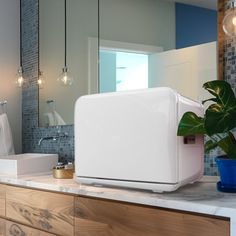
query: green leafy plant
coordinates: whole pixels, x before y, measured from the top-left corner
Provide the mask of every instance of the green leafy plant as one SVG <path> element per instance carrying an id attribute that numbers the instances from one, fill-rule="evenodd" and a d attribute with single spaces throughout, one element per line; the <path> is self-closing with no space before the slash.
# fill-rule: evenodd
<path id="1" fill-rule="evenodd" d="M 225 81 L 215 80 L 216 81 L 211 81 L 204 84 L 203 88 L 207 90 L 213 97 L 207 100 L 203 101 L 203 104 L 210 101 L 211 103 L 208 107 L 205 112 L 204 117 L 198 117 L 195 113 L 191 112 L 186 112 L 180 120 L 177 134 L 179 136 L 200 135 L 204 135 L 208 136 L 208 140 L 205 144 L 205 151 L 208 152 L 216 147 L 220 147 L 225 153 L 229 157 L 227 158 L 236 159 L 236 140 L 234 136 L 232 131 L 236 126 L 236 98 L 230 84 Z"/>

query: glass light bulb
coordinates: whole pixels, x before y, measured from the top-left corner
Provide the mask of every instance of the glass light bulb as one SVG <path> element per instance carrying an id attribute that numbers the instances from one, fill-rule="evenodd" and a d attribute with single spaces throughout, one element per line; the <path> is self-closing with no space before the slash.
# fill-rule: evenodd
<path id="1" fill-rule="evenodd" d="M 64 67 L 61 74 L 59 75 L 58 79 L 57 79 L 59 83 L 65 86 L 69 86 L 73 84 L 73 79 L 69 72 L 68 73 L 68 68 L 66 67 Z"/>
<path id="2" fill-rule="evenodd" d="M 63 76 L 62 81 L 64 84 L 67 84 L 69 79 L 68 77 L 68 73 L 66 71 Z"/>
<path id="3" fill-rule="evenodd" d="M 236 16 L 234 16 L 232 20 L 233 25 L 236 26 Z"/>
<path id="4" fill-rule="evenodd" d="M 21 66 L 18 70 L 18 71 L 15 83 L 16 83 L 16 86 L 20 88 L 22 87 L 24 83 L 23 72 Z"/>
<path id="5" fill-rule="evenodd" d="M 39 71 L 39 76 L 37 82 L 40 89 L 42 89 L 43 88 L 45 83 L 45 79 L 43 75 L 43 72 Z"/>
<path id="6" fill-rule="evenodd" d="M 236 36 L 236 12 L 235 8 L 234 8 L 230 10 L 225 16 L 223 20 L 223 29 L 226 35 L 231 36 L 229 37 L 233 37 Z"/>

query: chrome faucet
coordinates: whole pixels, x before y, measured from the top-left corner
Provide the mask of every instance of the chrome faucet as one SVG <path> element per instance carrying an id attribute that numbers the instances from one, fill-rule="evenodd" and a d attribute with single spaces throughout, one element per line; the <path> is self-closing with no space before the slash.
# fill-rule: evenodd
<path id="1" fill-rule="evenodd" d="M 46 140 L 50 140 L 57 141 L 59 139 L 64 138 L 68 138 L 68 136 L 69 136 L 67 132 L 62 132 L 62 134 L 59 130 L 55 136 L 48 136 L 40 138 L 38 143 L 39 147 L 43 141 Z"/>

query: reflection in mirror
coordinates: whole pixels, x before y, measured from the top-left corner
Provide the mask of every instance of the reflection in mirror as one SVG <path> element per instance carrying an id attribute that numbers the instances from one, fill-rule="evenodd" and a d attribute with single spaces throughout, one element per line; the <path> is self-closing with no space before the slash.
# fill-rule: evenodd
<path id="1" fill-rule="evenodd" d="M 149 61 L 149 55 L 152 53 L 158 53 L 164 50 L 162 47 L 151 46 L 142 44 L 127 43 L 115 41 L 100 40 L 100 63 L 99 86 L 98 90 L 100 93 L 105 92 L 111 92 L 128 90 L 133 89 L 137 89 L 148 88 L 148 81 L 149 73 L 148 69 Z"/>
<path id="2" fill-rule="evenodd" d="M 143 54 L 139 53 L 117 51 L 115 52 L 107 50 L 100 50 L 100 60 L 102 63 L 100 69 L 100 85 L 99 92 L 116 91 L 121 91 L 133 89 L 148 88 L 148 55 Z M 106 75 L 104 74 L 108 72 L 104 65 L 112 61 L 116 61 L 114 70 L 115 78 L 114 80 L 115 82 L 111 89 L 106 87 L 110 84 L 106 82 L 108 80 L 112 81 L 111 76 L 106 80 Z M 111 56 L 115 58 L 110 61 Z M 113 68 L 109 66 L 109 70 Z"/>
<path id="3" fill-rule="evenodd" d="M 67 0 L 68 43 L 67 54 L 68 67 L 74 78 L 73 87 L 63 87 L 58 84 L 56 79 L 63 65 L 64 37 L 63 6 L 64 0 L 39 0 L 40 4 L 40 69 L 43 73 L 46 82 L 40 92 L 40 126 L 48 126 L 53 125 L 60 120 L 60 125 L 73 123 L 73 114 L 74 104 L 77 98 L 85 94 L 101 92 L 110 92 L 161 86 L 166 86 L 174 88 L 184 95 L 196 99 L 201 99 L 205 97 L 201 88 L 204 81 L 217 79 L 216 61 L 217 18 L 216 3 L 209 8 L 208 0 L 199 2 L 207 5 L 196 6 L 183 4 L 172 0 L 99 0 L 99 40 L 100 44 L 99 55 L 100 60 L 99 71 L 97 67 L 98 55 L 98 1 L 92 0 Z M 190 3 L 193 1 L 184 1 Z"/>
<path id="4" fill-rule="evenodd" d="M 69 124 L 73 124 L 74 112 L 74 105 L 77 98 L 88 93 L 88 38 L 91 37 L 98 38 L 98 0 L 67 0 L 67 66 L 74 80 L 72 86 L 63 86 L 56 81 L 64 66 L 64 46 L 65 42 L 64 27 L 64 0 L 39 0 L 39 16 L 40 22 L 39 26 L 40 30 L 39 34 L 40 36 L 40 70 L 43 74 L 45 82 L 42 89 L 39 89 L 39 126 L 48 126 Z"/>
<path id="5" fill-rule="evenodd" d="M 109 92 L 142 88 L 149 88 L 161 86 L 167 86 L 175 89 L 182 94 L 196 100 L 203 99 L 205 95 L 201 88 L 202 84 L 206 81 L 216 79 L 216 61 L 217 17 L 216 10 L 202 8 L 195 6 L 178 3 L 172 1 L 150 0 L 145 1 L 139 0 L 138 1 L 130 0 L 125 1 L 119 0 L 100 0 L 100 35 L 101 39 L 100 52 L 100 77 L 99 92 Z M 142 54 L 146 60 L 141 62 L 139 58 Z M 109 40 L 109 43 L 102 44 L 103 39 Z M 146 52 L 146 47 L 154 49 Z M 123 46 L 129 43 L 129 48 Z M 154 50 L 155 47 L 161 50 Z M 119 15 L 122 11 L 122 17 Z M 146 73 L 144 73 L 146 67 Z"/>

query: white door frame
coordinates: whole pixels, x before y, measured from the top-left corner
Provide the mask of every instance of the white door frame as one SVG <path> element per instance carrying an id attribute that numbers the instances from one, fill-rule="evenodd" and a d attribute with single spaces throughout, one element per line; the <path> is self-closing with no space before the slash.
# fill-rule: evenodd
<path id="1" fill-rule="evenodd" d="M 98 93 L 98 87 L 99 85 L 98 80 L 99 52 L 98 47 L 101 49 L 107 50 L 111 50 L 123 52 L 130 52 L 144 54 L 148 54 L 148 55 L 161 52 L 162 52 L 164 48 L 151 45 L 139 44 L 116 41 L 113 41 L 100 39 L 98 44 L 98 38 L 94 38 L 90 37 L 88 39 L 88 94 Z"/>

